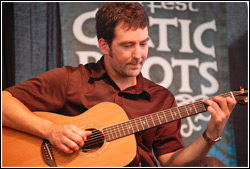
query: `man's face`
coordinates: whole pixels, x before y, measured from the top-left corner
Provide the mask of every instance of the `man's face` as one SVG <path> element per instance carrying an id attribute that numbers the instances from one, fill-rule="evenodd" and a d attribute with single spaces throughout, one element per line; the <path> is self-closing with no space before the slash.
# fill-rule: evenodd
<path id="1" fill-rule="evenodd" d="M 109 51 L 109 56 L 106 57 L 110 64 L 109 71 L 109 72 L 113 72 L 116 77 L 136 77 L 140 72 L 143 64 L 147 56 L 148 50 L 148 42 L 149 38 L 148 33 L 148 28 L 146 27 L 143 29 L 139 28 L 135 30 L 133 29 L 128 29 L 121 23 L 116 26 L 115 31 L 115 36 L 112 42 L 111 47 Z"/>

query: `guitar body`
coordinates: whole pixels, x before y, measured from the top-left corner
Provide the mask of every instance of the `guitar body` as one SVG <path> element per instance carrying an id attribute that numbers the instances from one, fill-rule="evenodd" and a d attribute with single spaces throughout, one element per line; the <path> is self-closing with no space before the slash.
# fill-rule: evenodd
<path id="1" fill-rule="evenodd" d="M 86 152 L 79 150 L 71 154 L 66 154 L 54 148 L 52 150 L 57 167 L 103 167 L 124 166 L 129 164 L 135 158 L 137 147 L 136 140 L 134 134 L 108 142 L 104 139 L 103 144 L 99 147 L 97 149 Z M 5 127 L 2 127 L 2 163 L 3 167 L 42 167 L 49 166 L 45 162 L 42 155 L 41 146 L 44 139 L 22 132 Z M 102 128 L 127 121 L 129 120 L 124 110 L 114 103 L 105 102 L 97 105 L 82 114 L 78 116 L 72 117 L 60 115 L 52 113 L 42 112 L 35 112 L 37 115 L 60 124 L 73 124 L 82 129 L 96 129 L 102 132 Z"/>

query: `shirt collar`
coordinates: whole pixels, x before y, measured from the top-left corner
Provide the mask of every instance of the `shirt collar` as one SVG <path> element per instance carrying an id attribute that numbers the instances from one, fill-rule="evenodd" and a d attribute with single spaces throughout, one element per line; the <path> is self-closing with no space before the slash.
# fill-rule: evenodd
<path id="1" fill-rule="evenodd" d="M 150 100 L 151 96 L 150 97 L 150 92 L 147 84 L 141 72 L 137 77 L 137 84 L 134 86 L 132 86 L 122 91 L 120 91 L 119 95 L 130 99 L 137 99 L 141 98 L 146 100 Z M 107 73 L 107 72 L 104 65 L 104 56 L 102 56 L 100 60 L 95 64 L 87 64 L 86 68 L 89 70 L 90 74 L 89 83 L 94 83 L 94 81 L 100 80 L 105 77 L 103 76 L 108 76 L 110 80 L 112 80 L 111 79 Z"/>
<path id="2" fill-rule="evenodd" d="M 102 56 L 100 60 L 95 64 L 89 64 L 92 65 L 88 67 L 90 68 L 86 68 L 90 71 L 90 77 L 95 79 L 99 79 L 100 78 L 106 73 L 107 73 L 104 65 L 104 56 Z"/>
<path id="3" fill-rule="evenodd" d="M 142 98 L 140 99 L 149 100 L 151 99 L 150 91 L 148 86 L 141 72 L 137 77 L 137 84 L 134 86 L 132 86 L 128 88 L 123 91 L 120 92 L 123 97 L 128 98 L 132 100 L 136 100 Z"/>

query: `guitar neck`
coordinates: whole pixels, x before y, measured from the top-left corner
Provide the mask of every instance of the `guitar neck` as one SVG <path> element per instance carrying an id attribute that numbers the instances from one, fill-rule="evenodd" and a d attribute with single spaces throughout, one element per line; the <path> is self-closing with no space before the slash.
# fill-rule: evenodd
<path id="1" fill-rule="evenodd" d="M 202 101 L 198 101 L 193 103 L 177 107 L 172 108 L 158 112 L 157 112 L 136 118 L 135 118 L 125 122 L 106 127 L 103 130 L 105 136 L 107 140 L 107 141 L 111 141 L 129 135 L 148 129 L 161 125 L 177 120 L 191 116 L 197 114 L 207 111 L 207 107 Z M 234 96 L 238 94 L 240 94 L 240 92 L 236 91 L 234 92 L 230 92 L 219 95 L 219 96 L 224 97 L 230 97 L 235 98 Z"/>

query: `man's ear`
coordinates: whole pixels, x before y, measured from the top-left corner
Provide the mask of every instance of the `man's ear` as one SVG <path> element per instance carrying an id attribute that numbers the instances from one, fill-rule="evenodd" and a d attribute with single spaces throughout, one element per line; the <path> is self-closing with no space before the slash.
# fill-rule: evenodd
<path id="1" fill-rule="evenodd" d="M 110 52 L 109 47 L 109 46 L 107 42 L 102 38 L 98 40 L 99 48 L 104 55 L 109 55 L 109 50 Z"/>

